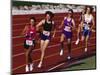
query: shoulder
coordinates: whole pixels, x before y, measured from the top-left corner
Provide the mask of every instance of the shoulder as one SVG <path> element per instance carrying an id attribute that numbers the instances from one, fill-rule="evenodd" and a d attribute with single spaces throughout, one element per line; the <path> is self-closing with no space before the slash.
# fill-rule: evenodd
<path id="1" fill-rule="evenodd" d="M 44 24 L 45 23 L 45 19 L 43 19 L 39 22 L 42 23 Z"/>
<path id="2" fill-rule="evenodd" d="M 73 18 L 72 17 L 71 21 L 73 24 L 75 22 Z"/>
<path id="3" fill-rule="evenodd" d="M 64 20 L 68 19 L 66 18 L 68 17 L 64 17 Z"/>
<path id="4" fill-rule="evenodd" d="M 93 19 L 93 15 L 91 13 L 90 17 Z"/>
<path id="5" fill-rule="evenodd" d="M 54 21 L 52 21 L 52 24 L 54 24 Z"/>
<path id="6" fill-rule="evenodd" d="M 73 17 L 71 20 L 74 21 Z"/>

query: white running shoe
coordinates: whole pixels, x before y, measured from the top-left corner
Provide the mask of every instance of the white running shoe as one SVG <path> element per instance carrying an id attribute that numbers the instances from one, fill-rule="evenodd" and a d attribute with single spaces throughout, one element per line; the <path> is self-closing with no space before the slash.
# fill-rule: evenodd
<path id="1" fill-rule="evenodd" d="M 71 58 L 71 56 L 68 56 L 67 59 L 70 60 Z"/>
<path id="2" fill-rule="evenodd" d="M 41 61 L 38 65 L 38 68 L 41 68 L 42 64 L 42 63 Z"/>
<path id="3" fill-rule="evenodd" d="M 27 73 L 29 70 L 29 69 L 28 65 L 26 65 L 25 70 Z"/>
<path id="4" fill-rule="evenodd" d="M 61 49 L 60 54 L 61 57 L 63 54 L 63 49 Z"/>
<path id="5" fill-rule="evenodd" d="M 79 42 L 79 39 L 76 39 L 78 40 L 75 42 L 76 46 Z"/>
<path id="6" fill-rule="evenodd" d="M 34 70 L 33 69 L 33 64 L 34 63 L 30 64 L 30 71 Z"/>
<path id="7" fill-rule="evenodd" d="M 87 52 L 87 48 L 86 47 L 84 51 Z"/>

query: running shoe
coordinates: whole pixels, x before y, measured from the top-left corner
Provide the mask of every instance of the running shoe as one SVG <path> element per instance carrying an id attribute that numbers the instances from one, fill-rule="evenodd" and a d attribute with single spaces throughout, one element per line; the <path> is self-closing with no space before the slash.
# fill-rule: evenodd
<path id="1" fill-rule="evenodd" d="M 29 69 L 28 65 L 26 65 L 25 70 L 27 73 L 29 70 Z"/>
<path id="2" fill-rule="evenodd" d="M 40 62 L 38 66 L 38 68 L 41 68 L 42 64 L 42 62 Z"/>
<path id="3" fill-rule="evenodd" d="M 77 41 L 75 43 L 77 46 L 79 42 L 79 39 L 77 39 Z"/>
<path id="4" fill-rule="evenodd" d="M 87 52 L 87 48 L 85 48 L 84 51 Z"/>
<path id="5" fill-rule="evenodd" d="M 34 63 L 30 64 L 30 71 L 34 70 L 33 69 L 33 64 Z"/>
<path id="6" fill-rule="evenodd" d="M 63 54 L 63 49 L 61 49 L 60 54 L 61 57 Z"/>

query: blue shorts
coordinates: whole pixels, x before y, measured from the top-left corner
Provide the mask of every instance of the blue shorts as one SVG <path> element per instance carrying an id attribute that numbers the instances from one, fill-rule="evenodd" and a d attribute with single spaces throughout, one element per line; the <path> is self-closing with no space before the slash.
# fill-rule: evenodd
<path id="1" fill-rule="evenodd" d="M 41 40 L 45 40 L 43 41 L 48 40 L 52 39 L 51 38 L 51 35 L 47 36 L 42 33 L 41 34 Z"/>
<path id="2" fill-rule="evenodd" d="M 70 32 L 63 30 L 63 33 L 67 39 L 72 38 L 72 32 Z"/>
<path id="3" fill-rule="evenodd" d="M 91 35 L 91 31 L 89 30 L 84 29 L 82 33 L 82 35 L 86 37 L 87 35 L 90 36 Z"/>

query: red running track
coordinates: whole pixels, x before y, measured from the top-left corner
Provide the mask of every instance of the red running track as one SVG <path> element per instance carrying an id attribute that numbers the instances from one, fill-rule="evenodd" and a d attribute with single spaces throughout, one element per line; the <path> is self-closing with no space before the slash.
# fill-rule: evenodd
<path id="1" fill-rule="evenodd" d="M 12 63 L 12 70 L 13 74 L 21 73 L 25 73 L 25 57 L 23 48 L 23 44 L 24 38 L 20 36 L 20 34 L 26 23 L 28 23 L 28 18 L 32 16 L 35 16 L 37 21 L 37 24 L 42 18 L 43 20 L 44 15 L 42 14 L 35 14 L 33 15 L 22 15 L 12 16 L 13 23 L 12 26 L 12 60 L 13 58 Z M 32 73 L 43 72 L 53 71 L 57 71 L 58 68 L 62 66 L 63 66 L 63 61 L 65 61 L 68 53 L 67 54 L 67 49 L 66 44 L 65 42 L 64 54 L 63 56 L 59 56 L 59 52 L 60 52 L 59 48 L 60 48 L 59 42 L 61 33 L 61 30 L 57 29 L 57 32 L 56 37 L 51 40 L 51 42 L 48 47 L 45 53 L 45 59 L 44 57 L 43 67 L 40 69 L 37 68 L 37 64 L 39 63 L 40 57 L 40 49 L 39 44 L 41 43 L 37 43 L 37 45 L 35 49 L 34 51 L 33 49 L 33 55 L 32 55 L 34 62 L 33 60 L 34 66 L 34 71 L 33 69 Z M 88 44 L 89 49 L 88 50 L 88 54 L 85 56 L 84 53 L 83 48 L 84 50 L 84 42 L 82 45 L 81 43 L 77 46 L 74 44 L 76 39 L 76 31 L 74 31 L 72 41 L 73 39 L 72 46 L 72 57 L 75 59 L 80 57 L 80 58 L 84 56 L 84 57 L 89 57 L 87 56 L 94 55 L 95 55 L 96 51 L 95 52 L 96 48 L 96 33 L 92 33 L 91 37 Z M 60 25 L 61 22 L 63 18 L 66 14 L 64 13 L 57 13 L 59 14 L 55 14 L 54 20 L 55 20 L 56 25 Z M 76 26 L 77 26 L 79 22 L 78 23 L 78 19 L 80 15 L 80 13 L 74 13 L 75 23 L 76 21 Z M 93 13 L 93 14 L 95 18 L 95 13 Z M 59 19 L 59 20 L 56 19 L 60 18 Z M 38 36 L 37 37 L 38 39 Z"/>

